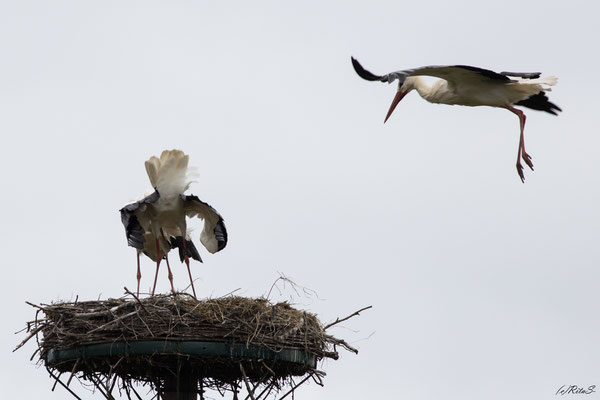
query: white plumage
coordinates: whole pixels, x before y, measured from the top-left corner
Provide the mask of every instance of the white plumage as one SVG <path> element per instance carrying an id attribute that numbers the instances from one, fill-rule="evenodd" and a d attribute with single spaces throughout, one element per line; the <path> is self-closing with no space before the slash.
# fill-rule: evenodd
<path id="1" fill-rule="evenodd" d="M 397 92 L 385 118 L 385 123 L 404 96 L 413 90 L 417 91 L 421 97 L 432 103 L 469 106 L 487 106 L 505 108 L 518 116 L 520 123 L 520 138 L 516 166 L 520 178 L 524 182 L 523 168 L 521 164 L 521 158 L 533 171 L 533 164 L 530 157 L 525 150 L 524 139 L 525 113 L 512 105 L 523 106 L 557 115 L 556 111 L 562 111 L 559 107 L 549 101 L 545 94 L 558 80 L 554 77 L 540 77 L 540 73 L 526 73 L 496 72 L 476 67 L 462 65 L 446 66 L 430 66 L 397 71 L 381 76 L 376 75 L 364 69 L 356 59 L 352 58 L 353 67 L 359 76 L 370 81 L 392 82 L 398 79 L 398 87 Z M 429 76 L 440 79 L 430 86 L 421 76 Z"/>

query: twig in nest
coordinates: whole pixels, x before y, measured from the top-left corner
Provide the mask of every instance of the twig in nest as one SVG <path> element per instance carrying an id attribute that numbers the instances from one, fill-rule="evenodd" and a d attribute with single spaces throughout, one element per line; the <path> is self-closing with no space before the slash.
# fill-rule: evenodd
<path id="1" fill-rule="evenodd" d="M 55 382 L 53 386 L 52 387 L 51 391 L 54 392 L 55 389 L 57 384 L 58 384 L 58 380 L 55 380 Z M 59 373 L 58 376 L 59 379 L 62 375 L 62 373 Z"/>
<path id="2" fill-rule="evenodd" d="M 243 367 L 242 363 L 240 361 L 239 365 L 242 376 L 248 392 L 248 394 L 252 400 L 256 400 L 253 395 L 254 390 L 252 389 L 251 389 L 247 376 Z"/>
<path id="3" fill-rule="evenodd" d="M 289 283 L 291 287 L 299 298 L 301 294 L 297 291 L 299 287 L 306 296 L 309 297 L 314 295 L 319 299 L 317 292 L 311 289 L 299 285 L 291 279 L 287 277 L 283 274 L 279 273 L 280 275 L 273 283 L 266 297 L 267 301 L 268 300 L 273 289 L 273 288 L 277 288 L 281 295 L 281 290 L 277 286 L 277 281 L 281 281 Z"/>
<path id="4" fill-rule="evenodd" d="M 358 350 L 355 348 L 349 345 L 348 343 L 341 339 L 339 339 L 329 335 L 325 335 L 325 338 L 329 340 L 332 344 L 341 346 L 347 350 L 352 352 L 356 354 L 358 354 Z"/>
<path id="5" fill-rule="evenodd" d="M 189 284 L 183 289 L 182 293 L 185 293 L 192 285 L 192 283 Z M 201 277 L 194 279 L 193 278 L 193 282 L 195 282 L 199 280 L 200 278 Z M 177 293 L 173 293 L 173 294 L 175 297 Z M 192 297 L 196 298 L 193 296 L 192 296 Z"/>
<path id="6" fill-rule="evenodd" d="M 267 398 L 271 391 L 274 387 L 275 383 L 275 381 L 272 381 L 270 384 L 266 385 L 266 386 L 261 393 L 257 396 L 257 400 L 261 398 L 265 392 L 267 392 L 264 398 Z M 268 393 L 267 391 L 268 389 Z"/>
<path id="7" fill-rule="evenodd" d="M 112 392 L 118 380 L 119 376 L 117 375 L 115 375 L 113 379 L 113 382 L 110 388 L 109 392 L 112 396 Z"/>
<path id="8" fill-rule="evenodd" d="M 231 392 L 232 391 L 234 395 L 233 396 L 233 400 L 238 400 L 238 390 L 232 383 L 231 387 L 232 386 Z"/>
<path id="9" fill-rule="evenodd" d="M 139 313 L 139 309 L 129 313 L 110 321 L 107 323 L 96 328 L 92 330 L 87 333 L 88 335 L 95 332 L 100 330 L 112 324 L 120 321 L 134 315 Z"/>
<path id="10" fill-rule="evenodd" d="M 40 306 L 27 301 L 25 301 L 25 303 L 35 308 L 37 308 L 43 311 L 44 309 L 44 308 Z"/>
<path id="11" fill-rule="evenodd" d="M 101 379 L 93 372 L 90 375 L 91 381 L 98 390 L 105 398 L 110 400 L 114 400 L 114 398 L 111 393 L 108 392 L 108 387 L 105 389 L 105 386 Z"/>
<path id="12" fill-rule="evenodd" d="M 14 352 L 20 348 L 30 339 L 40 331 L 40 330 L 45 326 L 41 325 L 32 330 L 31 332 L 20 344 L 15 347 L 12 352 Z"/>
<path id="13" fill-rule="evenodd" d="M 41 349 L 39 348 L 37 349 L 36 349 L 30 358 L 30 361 L 33 361 L 34 358 L 37 353 L 41 351 Z"/>
<path id="14" fill-rule="evenodd" d="M 313 374 L 311 373 L 301 381 L 297 384 L 292 387 L 286 394 L 282 396 L 279 400 L 282 400 L 290 394 L 294 392 L 296 388 L 297 388 L 305 382 L 310 378 L 311 378 Z"/>
<path id="15" fill-rule="evenodd" d="M 242 289 L 240 288 L 238 288 L 226 294 L 219 297 L 217 298 L 224 298 Z"/>
<path id="16" fill-rule="evenodd" d="M 142 400 L 142 398 L 141 397 L 133 387 L 133 386 L 130 385 L 130 389 L 131 389 L 138 399 L 138 400 Z"/>
<path id="17" fill-rule="evenodd" d="M 252 389 L 244 399 L 245 400 L 247 400 L 251 398 L 254 400 L 259 400 L 262 394 L 262 393 L 257 396 L 254 396 L 254 394 L 258 388 L 261 384 L 266 383 L 269 377 L 269 373 L 266 373 L 255 383 Z"/>
<path id="18" fill-rule="evenodd" d="M 74 364 L 72 370 L 71 369 L 71 374 L 66 384 L 68 386 L 69 386 L 72 379 L 75 374 L 76 370 L 77 367 L 80 361 L 79 357 Z"/>
<path id="19" fill-rule="evenodd" d="M 265 360 L 261 360 L 261 361 L 263 365 L 269 372 L 272 376 L 277 376 L 273 370 L 263 361 Z"/>
<path id="20" fill-rule="evenodd" d="M 118 361 L 113 365 L 110 366 L 110 369 L 107 378 L 109 380 L 113 373 L 113 370 L 115 370 L 117 366 L 122 362 L 125 357 L 120 357 Z M 115 374 L 115 376 L 111 387 L 110 388 L 109 393 L 112 393 L 114 387 L 116 383 L 119 376 L 118 374 Z"/>
<path id="21" fill-rule="evenodd" d="M 325 372 L 316 370 L 314 374 L 313 375 L 313 381 L 318 385 L 322 387 L 324 386 L 324 384 L 322 378 L 322 377 L 326 375 Z"/>
<path id="22" fill-rule="evenodd" d="M 372 308 L 372 306 L 367 306 L 357 311 L 346 317 L 341 319 L 337 318 L 336 321 L 325 326 L 323 329 L 326 330 L 331 327 L 339 323 L 347 320 L 353 317 L 354 316 L 361 314 L 359 313 L 366 310 Z"/>
<path id="23" fill-rule="evenodd" d="M 56 382 L 60 383 L 61 385 L 62 386 L 77 399 L 79 400 L 83 400 L 78 396 L 67 386 L 61 381 L 60 381 L 59 377 L 57 377 L 52 373 L 51 369 L 47 367 L 48 368 L 46 368 L 52 378 L 54 378 Z"/>
<path id="24" fill-rule="evenodd" d="M 145 307 L 138 297 L 133 293 L 126 287 L 124 287 L 124 290 L 133 297 L 145 312 L 148 313 L 147 309 Z"/>
<path id="25" fill-rule="evenodd" d="M 18 334 L 22 332 L 26 331 L 28 332 L 30 328 L 30 326 L 33 322 L 31 321 L 26 323 L 27 326 L 15 332 L 14 333 L 14 334 Z"/>
<path id="26" fill-rule="evenodd" d="M 129 389 L 126 383 L 123 387 L 126 393 L 128 399 L 131 400 L 132 400 L 130 394 Z"/>
<path id="27" fill-rule="evenodd" d="M 100 316 L 105 316 L 113 314 L 119 310 L 127 307 L 131 304 L 127 303 L 123 303 L 117 307 L 110 309 L 100 311 L 92 312 L 75 313 L 73 316 L 77 318 L 94 318 Z M 74 308 L 77 304 L 73 304 Z"/>

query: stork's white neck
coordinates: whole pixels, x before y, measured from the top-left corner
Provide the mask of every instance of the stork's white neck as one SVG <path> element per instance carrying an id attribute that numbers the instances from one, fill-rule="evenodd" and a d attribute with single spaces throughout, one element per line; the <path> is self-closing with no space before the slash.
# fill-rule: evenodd
<path id="1" fill-rule="evenodd" d="M 418 76 L 410 77 L 406 78 L 403 86 L 411 89 L 415 89 L 419 94 L 423 98 L 430 101 L 428 97 L 430 97 L 432 92 L 432 86 L 427 83 L 424 79 Z"/>
<path id="2" fill-rule="evenodd" d="M 447 82 L 442 79 L 437 80 L 430 86 L 426 80 L 419 76 L 407 77 L 403 85 L 403 89 L 410 90 L 416 90 L 422 98 L 432 103 L 448 103 L 444 96 L 447 92 Z"/>

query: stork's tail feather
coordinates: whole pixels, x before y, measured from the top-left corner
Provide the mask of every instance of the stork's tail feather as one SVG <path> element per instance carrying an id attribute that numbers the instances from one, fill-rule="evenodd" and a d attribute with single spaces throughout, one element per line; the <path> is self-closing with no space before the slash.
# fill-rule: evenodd
<path id="1" fill-rule="evenodd" d="M 520 84 L 533 85 L 543 85 L 541 90 L 546 90 L 550 91 L 550 86 L 555 86 L 558 82 L 558 78 L 554 76 L 549 76 L 539 77 L 540 73 L 522 73 L 520 74 L 503 72 L 501 74 L 509 76 L 512 81 Z"/>
<path id="2" fill-rule="evenodd" d="M 188 172 L 188 166 L 189 156 L 180 150 L 166 150 L 161 153 L 160 158 L 153 156 L 145 163 L 146 170 L 152 186 L 157 189 L 161 196 L 168 197 L 177 196 L 187 190 L 191 182 Z"/>
<path id="3" fill-rule="evenodd" d="M 184 261 L 186 254 L 190 258 L 194 259 L 200 262 L 203 262 L 198 251 L 194 244 L 191 240 L 186 239 L 185 254 L 183 247 L 183 239 L 182 236 L 170 237 L 170 243 L 173 248 L 178 248 L 180 259 L 182 263 Z"/>
<path id="4" fill-rule="evenodd" d="M 539 78 L 540 83 L 543 84 L 547 85 L 552 86 L 556 85 L 558 81 L 558 78 L 554 76 L 549 76 L 545 77 Z"/>
<path id="5" fill-rule="evenodd" d="M 556 111 L 562 111 L 562 109 L 553 103 L 549 101 L 549 100 L 544 91 L 538 93 L 524 100 L 520 101 L 514 104 L 537 110 L 544 111 L 554 115 L 558 115 Z"/>

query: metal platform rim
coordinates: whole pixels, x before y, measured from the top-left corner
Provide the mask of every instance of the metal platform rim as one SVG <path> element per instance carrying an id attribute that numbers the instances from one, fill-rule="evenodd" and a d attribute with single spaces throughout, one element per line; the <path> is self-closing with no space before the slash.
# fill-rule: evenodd
<path id="1" fill-rule="evenodd" d="M 137 341 L 102 343 L 83 345 L 66 349 L 50 349 L 46 355 L 46 362 L 51 365 L 71 360 L 86 359 L 120 356 L 153 355 L 198 356 L 202 356 L 241 360 L 263 360 L 280 361 L 299 364 L 311 368 L 316 368 L 317 362 L 316 356 L 297 349 L 283 349 L 276 351 L 263 346 L 251 344 L 199 341 L 185 341 L 162 340 L 158 341 Z"/>

